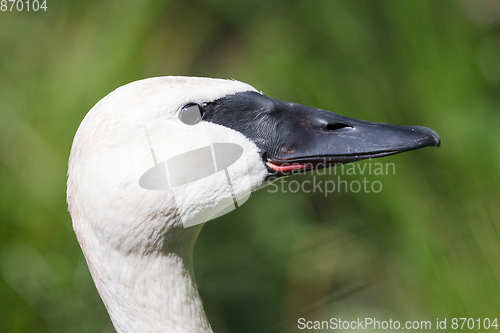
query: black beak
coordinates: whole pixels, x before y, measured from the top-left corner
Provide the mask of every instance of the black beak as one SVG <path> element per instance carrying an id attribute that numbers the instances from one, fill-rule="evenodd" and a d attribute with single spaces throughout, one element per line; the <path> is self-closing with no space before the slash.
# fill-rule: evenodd
<path id="1" fill-rule="evenodd" d="M 307 170 L 314 169 L 318 166 L 328 166 L 347 163 L 369 158 L 373 158 L 391 155 L 428 146 L 440 146 L 440 139 L 436 132 L 428 128 L 419 126 L 402 126 L 364 121 L 317 109 L 312 108 L 297 104 L 287 103 L 290 114 L 287 126 L 283 126 L 287 133 L 281 150 L 272 156 L 267 156 L 267 165 L 276 172 L 284 172 L 298 168 Z"/>
<path id="2" fill-rule="evenodd" d="M 440 146 L 440 139 L 436 132 L 428 128 L 419 126 L 402 126 L 370 122 L 351 118 L 327 111 L 287 102 L 279 101 L 255 92 L 244 92 L 228 96 L 209 104 L 205 108 L 203 119 L 235 129 L 249 138 L 260 148 L 264 161 L 271 172 L 278 176 L 285 175 L 291 170 L 310 170 L 367 159 L 391 155 L 428 146 Z"/>

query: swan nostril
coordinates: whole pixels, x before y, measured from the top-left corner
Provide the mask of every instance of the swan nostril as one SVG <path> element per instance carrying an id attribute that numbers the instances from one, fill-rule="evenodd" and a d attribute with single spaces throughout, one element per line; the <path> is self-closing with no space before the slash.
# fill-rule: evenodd
<path id="1" fill-rule="evenodd" d="M 335 131 L 344 128 L 348 128 L 352 129 L 353 127 L 344 123 L 329 123 L 331 124 L 326 124 L 325 129 L 328 131 Z"/>

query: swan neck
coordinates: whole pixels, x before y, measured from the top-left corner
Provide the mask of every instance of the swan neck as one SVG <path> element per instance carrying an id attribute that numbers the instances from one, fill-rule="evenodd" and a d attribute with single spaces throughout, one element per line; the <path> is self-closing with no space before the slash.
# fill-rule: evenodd
<path id="1" fill-rule="evenodd" d="M 193 271 L 192 256 L 194 240 L 186 245 L 185 241 L 179 242 L 182 246 L 177 247 L 175 242 L 159 251 L 146 254 L 124 253 L 105 247 L 101 247 L 102 257 L 94 261 L 96 253 L 86 255 L 89 266 L 98 290 L 103 300 L 118 333 L 136 333 L 176 332 L 213 333 L 203 310 L 203 305 L 197 289 Z"/>

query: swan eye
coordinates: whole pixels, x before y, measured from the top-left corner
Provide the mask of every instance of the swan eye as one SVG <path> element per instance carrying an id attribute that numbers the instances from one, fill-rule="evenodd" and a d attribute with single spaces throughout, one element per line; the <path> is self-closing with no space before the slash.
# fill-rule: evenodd
<path id="1" fill-rule="evenodd" d="M 180 110 L 179 118 L 184 124 L 189 125 L 194 125 L 198 123 L 202 120 L 202 112 L 199 105 L 197 104 L 187 104 L 187 105 L 183 107 L 181 111 Z"/>

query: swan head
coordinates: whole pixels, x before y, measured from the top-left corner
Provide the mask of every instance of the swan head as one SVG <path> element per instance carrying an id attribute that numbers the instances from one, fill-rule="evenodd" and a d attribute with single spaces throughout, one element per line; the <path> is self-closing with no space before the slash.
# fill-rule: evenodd
<path id="1" fill-rule="evenodd" d="M 98 102 L 84 118 L 75 136 L 69 161 L 67 199 L 75 231 L 97 288 L 118 332 L 211 332 L 194 281 L 191 261 L 194 242 L 204 222 L 237 208 L 247 200 L 251 193 L 277 178 L 285 176 L 296 170 L 306 171 L 359 160 L 390 155 L 427 146 L 439 146 L 440 140 L 435 132 L 425 127 L 392 125 L 362 121 L 319 109 L 273 99 L 246 84 L 232 80 L 184 77 L 159 77 L 134 82 L 117 89 Z"/>
<path id="2" fill-rule="evenodd" d="M 73 143 L 68 172 L 68 202 L 75 230 L 81 243 L 86 243 L 83 234 L 91 233 L 96 242 L 104 242 L 121 251 L 158 251 L 174 244 L 181 247 L 199 231 L 201 223 L 223 214 L 242 204 L 252 192 L 292 170 L 309 170 L 337 163 L 346 163 L 368 158 L 379 157 L 428 146 L 439 146 L 440 140 L 436 133 L 428 128 L 416 126 L 410 127 L 367 122 L 339 115 L 331 112 L 273 99 L 259 92 L 251 86 L 234 80 L 186 77 L 160 77 L 133 82 L 117 89 L 105 97 L 92 108 L 80 125 Z"/>

